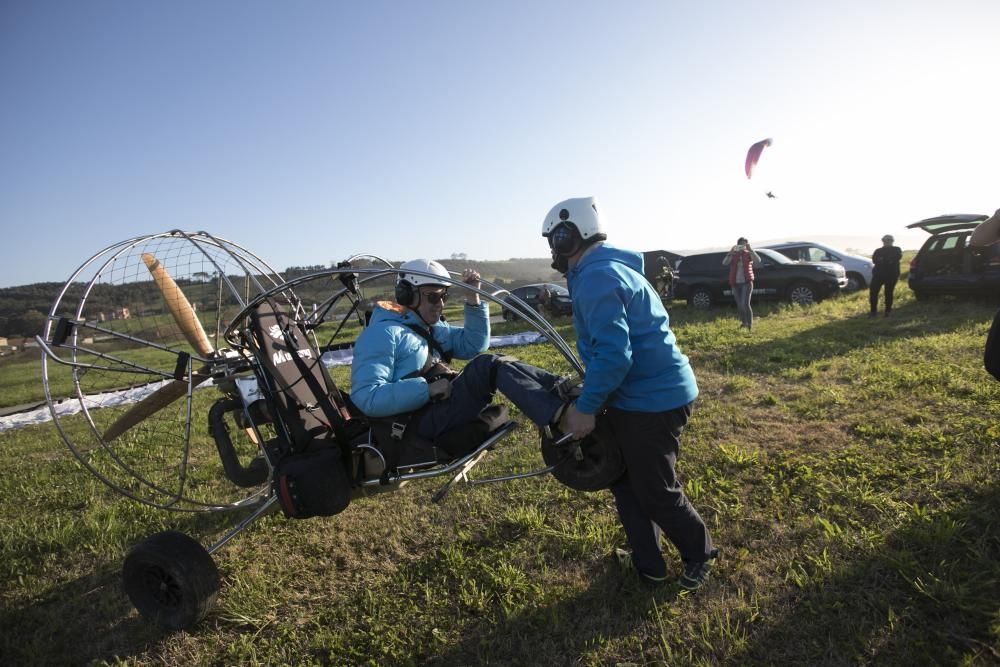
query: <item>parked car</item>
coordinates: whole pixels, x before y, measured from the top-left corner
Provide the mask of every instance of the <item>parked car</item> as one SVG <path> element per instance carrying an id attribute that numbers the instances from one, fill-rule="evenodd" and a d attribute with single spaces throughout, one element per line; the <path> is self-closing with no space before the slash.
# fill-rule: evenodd
<path id="1" fill-rule="evenodd" d="M 752 296 L 756 299 L 786 300 L 803 305 L 814 303 L 838 293 L 847 285 L 846 272 L 842 266 L 833 263 L 792 261 L 777 251 L 763 248 L 756 250 L 762 261 L 754 264 L 755 281 Z M 729 266 L 722 263 L 727 252 L 713 252 L 686 256 L 680 263 L 674 287 L 674 298 L 686 299 L 689 305 L 698 308 L 707 308 L 714 304 L 733 302 L 732 293 L 728 282 Z"/>
<path id="2" fill-rule="evenodd" d="M 554 283 L 543 283 L 522 286 L 511 290 L 511 294 L 525 302 L 537 311 L 543 288 L 547 287 L 550 292 L 550 311 L 552 315 L 562 316 L 572 314 L 572 304 L 568 290 L 564 287 Z M 514 312 L 505 306 L 502 310 L 503 319 L 509 321 L 517 317 Z"/>
<path id="3" fill-rule="evenodd" d="M 908 284 L 918 300 L 933 295 L 1000 295 L 1000 241 L 987 247 L 969 247 L 968 241 L 973 229 L 989 216 L 974 214 L 957 214 L 933 217 L 908 225 L 908 229 L 920 228 L 931 234 L 910 262 Z"/>
<path id="4" fill-rule="evenodd" d="M 870 258 L 851 254 L 813 241 L 795 241 L 768 245 L 763 247 L 776 250 L 794 261 L 821 262 L 832 262 L 840 264 L 845 268 L 848 281 L 845 291 L 853 291 L 867 287 L 870 283 L 874 264 Z"/>

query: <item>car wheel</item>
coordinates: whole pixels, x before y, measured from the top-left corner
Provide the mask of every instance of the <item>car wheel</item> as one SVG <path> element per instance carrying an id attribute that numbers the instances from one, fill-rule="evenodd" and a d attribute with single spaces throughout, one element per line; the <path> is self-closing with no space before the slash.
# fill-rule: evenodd
<path id="1" fill-rule="evenodd" d="M 810 285 L 805 283 L 801 283 L 792 286 L 788 292 L 788 297 L 790 302 L 800 305 L 810 305 L 818 301 L 815 289 Z"/>
<path id="2" fill-rule="evenodd" d="M 712 299 L 711 292 L 705 288 L 695 288 L 688 297 L 688 304 L 693 307 L 699 309 L 708 309 L 712 304 Z"/>
<path id="3" fill-rule="evenodd" d="M 134 547 L 124 560 L 123 579 L 125 592 L 141 616 L 162 627 L 172 630 L 187 628 L 202 620 L 215 603 L 219 587 L 219 574 L 211 556 L 195 539 L 176 531 L 165 531 L 152 536 Z"/>
<path id="4" fill-rule="evenodd" d="M 859 274 L 855 273 L 849 273 L 847 276 L 847 284 L 844 288 L 843 292 L 853 292 L 864 288 L 866 285 L 864 278 Z"/>

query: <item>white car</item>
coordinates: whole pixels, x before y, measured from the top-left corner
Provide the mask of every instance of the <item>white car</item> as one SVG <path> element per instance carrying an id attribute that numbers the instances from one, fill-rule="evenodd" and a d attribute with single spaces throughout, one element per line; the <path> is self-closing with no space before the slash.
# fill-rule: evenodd
<path id="1" fill-rule="evenodd" d="M 847 253 L 820 243 L 804 241 L 797 241 L 766 245 L 762 247 L 774 249 L 791 259 L 797 261 L 830 262 L 841 264 L 845 269 L 848 281 L 844 291 L 853 291 L 867 287 L 871 281 L 874 263 L 869 258 Z"/>

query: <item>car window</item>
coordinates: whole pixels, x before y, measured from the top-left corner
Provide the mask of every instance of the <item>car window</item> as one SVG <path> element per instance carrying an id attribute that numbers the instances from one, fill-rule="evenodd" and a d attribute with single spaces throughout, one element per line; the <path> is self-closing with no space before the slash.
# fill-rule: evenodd
<path id="1" fill-rule="evenodd" d="M 775 264 L 791 264 L 794 262 L 779 252 L 769 249 L 758 249 L 757 252 L 762 261 L 762 265 Z"/>
<path id="2" fill-rule="evenodd" d="M 839 262 L 840 258 L 819 247 L 810 247 L 806 249 L 808 257 L 807 256 L 807 261 L 824 261 Z"/>
<path id="3" fill-rule="evenodd" d="M 524 296 L 523 298 L 527 299 L 531 299 L 536 298 L 540 290 L 534 287 L 525 288 Z"/>
<path id="4" fill-rule="evenodd" d="M 947 236 L 939 239 L 928 249 L 932 252 L 936 252 L 952 250 L 957 247 L 959 238 L 956 236 Z"/>

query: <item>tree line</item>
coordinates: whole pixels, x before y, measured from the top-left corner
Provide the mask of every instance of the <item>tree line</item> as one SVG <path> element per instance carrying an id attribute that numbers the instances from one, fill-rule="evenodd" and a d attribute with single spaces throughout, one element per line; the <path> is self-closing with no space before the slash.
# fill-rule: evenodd
<path id="1" fill-rule="evenodd" d="M 47 316 L 64 283 L 44 282 L 0 289 L 0 337 L 33 336 L 42 332 Z M 130 309 L 133 315 L 140 315 L 163 312 L 162 297 L 152 280 L 114 285 L 95 283 L 87 297 L 85 319 L 97 319 L 101 312 L 109 319 L 123 307 Z M 533 282 L 560 282 L 561 276 L 550 268 L 548 259 L 536 258 L 515 258 L 499 261 L 481 261 L 468 259 L 462 253 L 441 261 L 449 270 L 458 272 L 466 268 L 474 268 L 487 280 L 506 289 Z M 193 274 L 191 278 L 176 278 L 177 283 L 193 303 L 214 306 L 218 299 L 217 281 L 208 274 Z M 287 280 L 328 269 L 324 265 L 290 266 L 282 272 L 282 277 Z M 69 307 L 75 307 L 86 288 L 85 283 L 75 283 L 68 287 L 62 302 Z M 238 303 L 235 297 L 222 290 L 223 305 L 234 305 Z M 74 312 L 64 312 L 57 315 L 75 316 Z"/>

